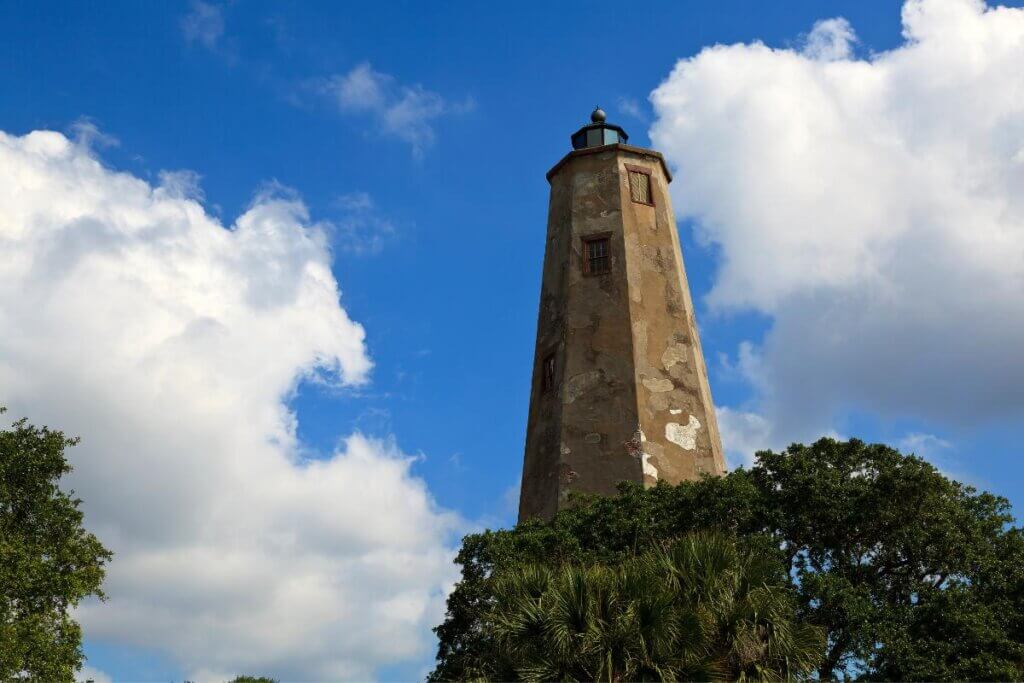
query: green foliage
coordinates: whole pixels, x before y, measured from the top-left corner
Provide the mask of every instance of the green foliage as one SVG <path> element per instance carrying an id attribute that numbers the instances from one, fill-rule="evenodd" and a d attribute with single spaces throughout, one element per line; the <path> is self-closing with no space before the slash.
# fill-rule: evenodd
<path id="1" fill-rule="evenodd" d="M 564 680 L 651 680 L 774 679 L 805 675 L 814 670 L 825 644 L 821 630 L 796 623 L 792 597 L 775 555 L 762 549 L 740 551 L 733 539 L 723 535 L 691 535 L 666 548 L 641 554 L 617 566 L 568 564 L 554 570 L 542 564 L 530 564 L 498 572 L 494 582 L 494 605 L 487 617 L 486 628 L 493 633 L 497 647 L 495 662 L 475 673 L 481 677 L 533 681 Z"/>
<path id="2" fill-rule="evenodd" d="M 10 430 L 0 430 L 0 680 L 72 681 L 83 660 L 80 628 L 68 611 L 89 595 L 104 597 L 100 589 L 106 564 L 112 556 L 93 535 L 84 530 L 78 500 L 61 490 L 57 482 L 71 469 L 64 456 L 64 449 L 77 443 L 60 432 L 31 426 L 23 419 L 15 422 Z"/>
<path id="3" fill-rule="evenodd" d="M 1019 529 L 1012 529 L 997 538 L 994 555 L 980 559 L 976 571 L 941 590 L 933 591 L 913 609 L 901 611 L 887 628 L 886 647 L 875 653 L 871 677 L 877 680 L 1021 680 L 1024 676 L 1024 539 Z"/>
<path id="4" fill-rule="evenodd" d="M 276 679 L 260 676 L 240 675 L 233 679 L 228 683 L 279 683 Z"/>
<path id="5" fill-rule="evenodd" d="M 920 458 L 903 455 L 885 446 L 823 439 L 810 446 L 794 445 L 780 453 L 761 451 L 753 468 L 674 486 L 662 484 L 650 489 L 624 484 L 616 498 L 582 498 L 549 523 L 530 521 L 513 529 L 467 536 L 456 561 L 463 566 L 462 580 L 449 598 L 447 619 L 436 630 L 440 640 L 437 665 L 431 680 L 456 680 L 476 676 L 492 661 L 498 644 L 487 617 L 495 602 L 493 573 L 526 562 L 556 567 L 569 563 L 615 565 L 695 531 L 719 530 L 750 539 L 764 537 L 783 552 L 782 567 L 796 596 L 798 620 L 825 630 L 828 643 L 817 673 L 822 678 L 852 677 L 910 680 L 1021 679 L 1024 675 L 1024 544 L 1019 531 L 1007 528 L 1011 520 L 1008 501 L 949 480 Z"/>

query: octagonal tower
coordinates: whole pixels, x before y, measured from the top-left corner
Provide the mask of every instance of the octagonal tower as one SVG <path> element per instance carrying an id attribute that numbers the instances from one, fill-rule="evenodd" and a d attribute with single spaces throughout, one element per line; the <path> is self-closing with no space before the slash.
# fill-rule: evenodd
<path id="1" fill-rule="evenodd" d="M 606 123 L 604 112 L 596 108 L 591 121 L 571 137 L 573 149 L 547 173 L 551 192 L 519 514 L 520 520 L 534 517 L 549 518 L 566 503 L 571 491 L 613 495 L 620 481 L 635 481 L 651 487 L 660 479 L 674 482 L 725 472 L 724 458 L 668 188 L 672 177 L 660 153 L 626 144 L 628 136 L 620 127 Z"/>

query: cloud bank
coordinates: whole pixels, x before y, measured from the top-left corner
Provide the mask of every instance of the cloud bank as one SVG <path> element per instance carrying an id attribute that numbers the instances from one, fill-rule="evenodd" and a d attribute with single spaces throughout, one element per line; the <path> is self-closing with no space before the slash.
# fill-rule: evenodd
<path id="1" fill-rule="evenodd" d="M 106 584 L 110 602 L 85 606 L 79 613 L 88 637 L 155 648 L 172 654 L 192 678 L 221 678 L 252 670 L 289 679 L 367 679 L 378 666 L 429 655 L 429 628 L 442 614 L 444 591 L 452 578 L 450 544 L 458 519 L 438 507 L 395 442 L 352 433 L 327 460 L 303 461 L 287 397 L 304 377 L 345 385 L 364 383 L 371 368 L 361 327 L 341 307 L 324 234 L 296 198 L 264 191 L 229 228 L 204 211 L 194 173 L 163 174 L 159 186 L 104 167 L 86 145 L 53 132 L 37 131 L 21 137 L 0 133 L 0 355 L 0 405 L 83 438 L 70 455 L 76 470 L 70 483 L 85 502 L 86 522 L 115 553 Z"/>
<path id="2" fill-rule="evenodd" d="M 657 117 L 650 136 L 679 172 L 672 187 L 676 212 L 695 221 L 699 238 L 715 246 L 721 260 L 708 302 L 714 312 L 755 311 L 771 316 L 771 331 L 739 354 L 738 365 L 756 389 L 755 400 L 724 415 L 740 440 L 756 438 L 773 447 L 826 432 L 840 414 L 851 409 L 885 417 L 907 417 L 947 425 L 971 425 L 1024 411 L 1024 364 L 1018 362 L 1024 338 L 1024 9 L 990 8 L 975 0 L 908 0 L 902 10 L 904 43 L 895 49 L 863 58 L 854 57 L 855 32 L 843 18 L 818 22 L 800 49 L 774 49 L 760 43 L 713 46 L 679 63 L 650 97 Z"/>

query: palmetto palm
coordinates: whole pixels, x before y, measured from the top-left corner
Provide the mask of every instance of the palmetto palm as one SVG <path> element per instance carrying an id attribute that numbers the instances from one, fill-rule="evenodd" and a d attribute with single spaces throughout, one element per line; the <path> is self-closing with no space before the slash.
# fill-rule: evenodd
<path id="1" fill-rule="evenodd" d="M 535 564 L 516 567 L 495 577 L 495 603 L 490 622 L 504 664 L 523 680 L 627 681 L 631 680 L 773 680 L 802 677 L 812 671 L 825 645 L 820 630 L 796 623 L 790 597 L 776 559 L 765 553 L 738 550 L 734 540 L 722 535 L 692 535 L 665 549 L 644 554 L 616 567 L 566 565 L 555 569 Z"/>

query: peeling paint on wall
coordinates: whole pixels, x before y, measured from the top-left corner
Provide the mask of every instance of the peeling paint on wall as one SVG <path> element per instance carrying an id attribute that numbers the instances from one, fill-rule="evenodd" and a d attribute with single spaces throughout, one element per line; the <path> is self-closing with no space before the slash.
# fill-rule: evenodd
<path id="1" fill-rule="evenodd" d="M 643 381 L 643 385 L 653 392 L 657 393 L 670 391 L 675 387 L 671 380 L 659 378 L 645 378 Z"/>
<path id="2" fill-rule="evenodd" d="M 643 430 L 638 427 L 635 432 L 632 438 L 623 444 L 628 454 L 635 458 L 641 460 L 643 474 L 658 479 L 658 470 L 650 461 L 651 454 L 646 451 L 645 445 L 647 440 Z"/>
<path id="3" fill-rule="evenodd" d="M 678 343 L 668 346 L 662 356 L 662 363 L 664 367 L 669 368 L 678 363 L 685 363 L 687 359 L 687 346 Z"/>
<path id="4" fill-rule="evenodd" d="M 644 451 L 642 454 L 642 466 L 644 475 L 650 476 L 656 479 L 658 478 L 658 471 L 656 467 L 649 462 L 650 455 Z"/>
<path id="5" fill-rule="evenodd" d="M 690 374 L 689 371 L 689 366 L 687 363 L 681 362 L 680 363 L 676 363 L 667 368 L 667 371 L 670 377 L 681 382 L 685 382 Z"/>
<path id="6" fill-rule="evenodd" d="M 696 448 L 696 442 L 697 432 L 701 426 L 700 422 L 691 414 L 687 425 L 671 422 L 665 425 L 665 438 L 686 450 L 692 450 Z"/>
<path id="7" fill-rule="evenodd" d="M 669 393 L 653 393 L 650 397 L 649 401 L 652 408 L 657 411 L 662 411 L 668 409 L 669 405 L 674 403 L 671 397 L 675 392 Z"/>
<path id="8" fill-rule="evenodd" d="M 645 320 L 641 319 L 631 323 L 635 348 L 637 357 L 643 359 L 647 357 L 647 324 Z"/>
<path id="9" fill-rule="evenodd" d="M 602 371 L 598 370 L 592 370 L 572 376 L 566 384 L 564 398 L 564 402 L 568 404 L 572 403 L 590 388 L 597 384 L 602 378 Z"/>

